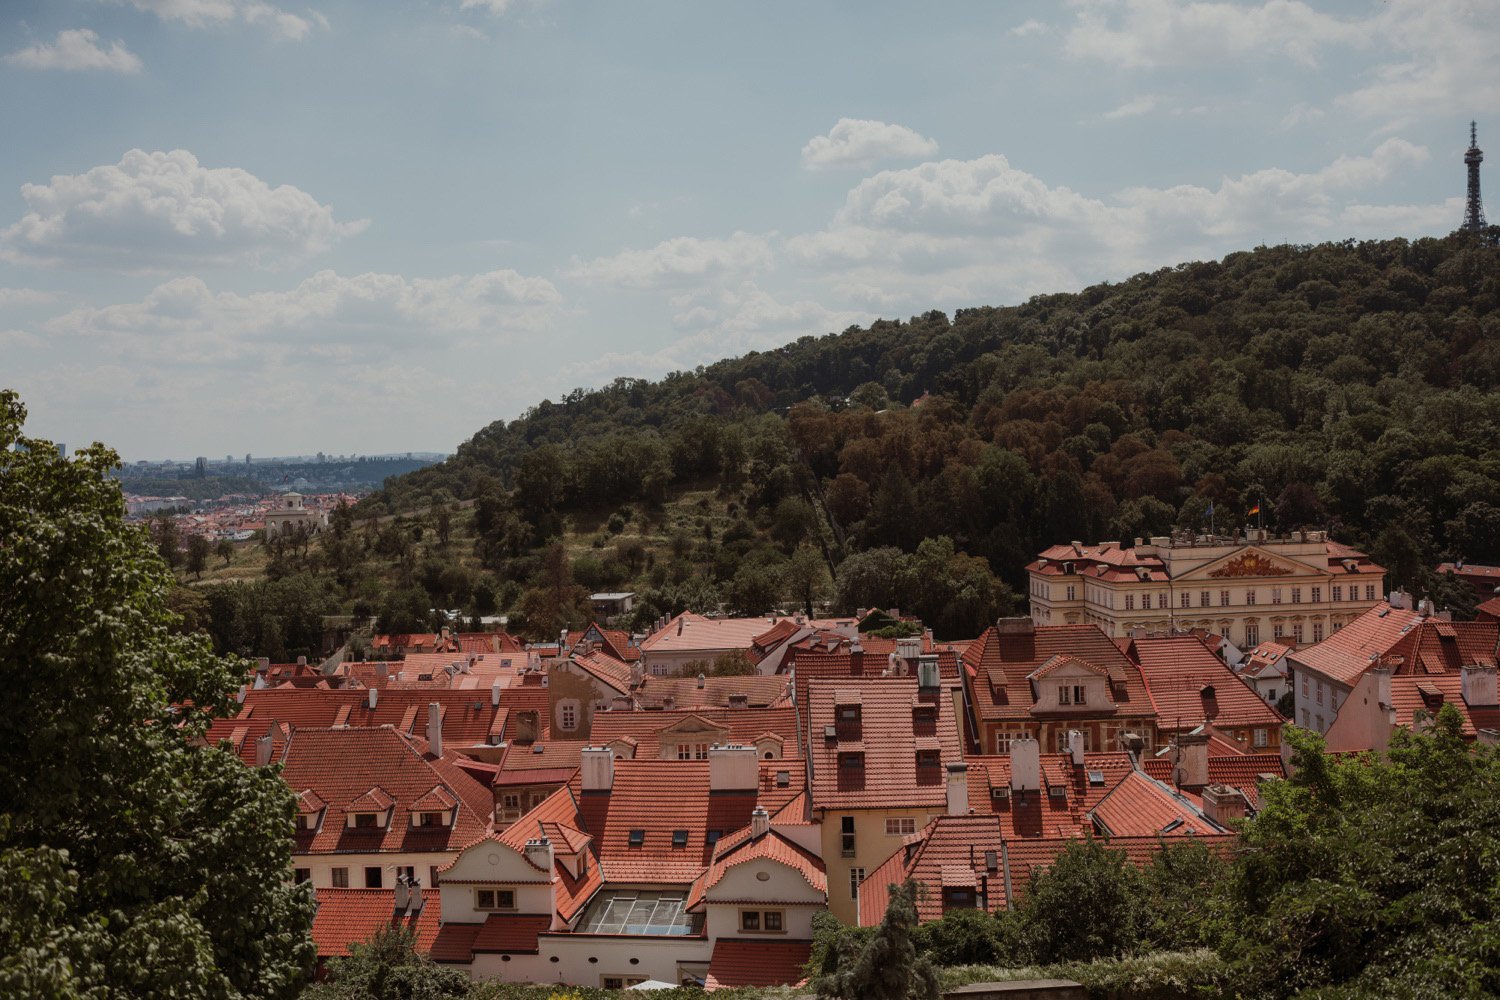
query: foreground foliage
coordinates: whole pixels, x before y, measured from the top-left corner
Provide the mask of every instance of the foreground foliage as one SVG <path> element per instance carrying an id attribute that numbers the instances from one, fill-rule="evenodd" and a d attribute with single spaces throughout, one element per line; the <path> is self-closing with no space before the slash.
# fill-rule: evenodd
<path id="1" fill-rule="evenodd" d="M 310 894 L 288 882 L 293 808 L 290 793 L 273 772 L 248 768 L 226 750 L 196 746 L 212 715 L 225 710 L 243 676 L 241 665 L 214 657 L 205 638 L 181 635 L 166 602 L 173 580 L 143 531 L 126 525 L 113 452 L 96 445 L 63 460 L 49 443 L 22 436 L 25 411 L 14 393 L 0 392 L 0 604 L 0 686 L 8 701 L 0 722 L 0 990 L 5 997 L 285 997 L 297 994 L 312 960 Z"/>

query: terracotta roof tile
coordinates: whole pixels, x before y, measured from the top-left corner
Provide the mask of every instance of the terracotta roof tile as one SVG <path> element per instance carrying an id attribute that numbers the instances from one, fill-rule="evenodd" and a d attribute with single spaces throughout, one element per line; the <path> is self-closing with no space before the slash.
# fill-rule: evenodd
<path id="1" fill-rule="evenodd" d="M 661 757 L 662 736 L 678 728 L 706 725 L 725 734 L 719 741 L 751 746 L 760 737 L 769 734 L 781 740 L 784 752 L 800 758 L 795 711 L 791 708 L 728 709 L 715 707 L 692 710 L 652 711 L 608 711 L 595 713 L 592 721 L 591 738 L 596 745 L 604 745 L 618 739 L 635 738 L 638 758 L 652 759 Z"/>
<path id="2" fill-rule="evenodd" d="M 1283 718 L 1194 635 L 1182 635 L 1162 638 L 1139 638 L 1132 642 L 1130 655 L 1137 664 L 1158 713 L 1158 727 L 1167 732 L 1192 728 L 1206 721 L 1220 727 L 1256 727 L 1280 729 Z"/>
<path id="3" fill-rule="evenodd" d="M 919 688 L 915 677 L 867 678 L 858 688 L 861 697 L 860 722 L 856 728 L 838 719 L 835 703 L 836 693 L 849 687 L 846 680 L 817 680 L 810 682 L 807 705 L 811 736 L 810 762 L 812 805 L 818 809 L 934 805 L 946 803 L 946 764 L 962 760 L 962 747 L 955 720 L 951 693 L 945 685 L 929 695 L 937 711 L 918 714 L 913 711 Z M 933 736 L 941 743 L 940 762 L 935 766 L 918 766 L 913 739 Z M 856 743 L 864 757 L 862 767 L 845 766 L 840 760 Z M 829 741 L 824 735 L 826 727 L 834 727 L 838 738 Z"/>
<path id="4" fill-rule="evenodd" d="M 492 823 L 493 798 L 489 788 L 460 769 L 423 753 L 425 747 L 389 728 L 295 730 L 282 757 L 282 780 L 305 796 L 310 791 L 328 804 L 316 829 L 297 831 L 294 849 L 295 854 L 342 852 L 447 852 L 483 833 Z M 456 801 L 451 826 L 412 826 L 417 803 L 432 796 L 437 788 Z M 350 828 L 345 817 L 353 812 L 390 812 L 385 828 Z"/>
<path id="5" fill-rule="evenodd" d="M 1128 710 L 1132 716 L 1156 716 L 1139 669 L 1103 630 L 1093 625 L 1038 626 L 1021 632 L 1003 632 L 992 626 L 968 647 L 964 655 L 971 706 L 981 721 L 1022 720 L 1035 717 L 1035 699 L 1029 675 L 1055 657 L 1067 656 L 1107 672 L 1112 705 L 1096 706 L 1077 717 L 1084 719 Z"/>
<path id="6" fill-rule="evenodd" d="M 1319 642 L 1302 648 L 1291 654 L 1289 659 L 1298 667 L 1306 667 L 1332 680 L 1350 686 L 1382 656 L 1386 655 L 1414 625 L 1419 616 L 1411 609 L 1392 607 L 1383 601 Z"/>
<path id="7" fill-rule="evenodd" d="M 715 941 L 705 986 L 709 991 L 723 988 L 798 984 L 804 981 L 803 969 L 811 955 L 811 941 L 763 941 L 721 937 Z"/>
<path id="8" fill-rule="evenodd" d="M 342 957 L 348 955 L 350 944 L 367 942 L 381 927 L 406 926 L 415 932 L 417 952 L 428 953 L 438 935 L 440 915 L 440 892 L 435 889 L 422 889 L 423 907 L 418 913 L 394 913 L 394 889 L 355 889 L 321 888 L 316 891 L 317 907 L 312 928 L 312 935 L 320 958 Z"/>

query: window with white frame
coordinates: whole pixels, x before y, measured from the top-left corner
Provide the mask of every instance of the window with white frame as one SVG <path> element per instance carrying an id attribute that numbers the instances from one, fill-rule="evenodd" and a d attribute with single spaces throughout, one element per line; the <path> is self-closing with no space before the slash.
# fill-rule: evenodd
<path id="1" fill-rule="evenodd" d="M 857 901 L 859 896 L 859 887 L 865 877 L 865 869 L 862 867 L 854 867 L 850 869 L 849 880 L 850 894 L 851 898 Z"/>
<path id="2" fill-rule="evenodd" d="M 915 817 L 895 817 L 885 819 L 885 831 L 887 835 L 909 835 L 915 833 Z"/>
<path id="3" fill-rule="evenodd" d="M 515 890 L 511 888 L 493 887 L 476 887 L 475 892 L 475 909 L 485 911 L 504 911 L 516 909 Z"/>
<path id="4" fill-rule="evenodd" d="M 1314 622 L 1312 625 L 1312 641 L 1315 643 L 1322 641 L 1324 637 L 1324 625 L 1320 622 Z"/>

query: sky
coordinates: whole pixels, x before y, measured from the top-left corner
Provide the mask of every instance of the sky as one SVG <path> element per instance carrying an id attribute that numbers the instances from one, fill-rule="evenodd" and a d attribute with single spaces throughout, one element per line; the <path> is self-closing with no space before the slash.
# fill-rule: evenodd
<path id="1" fill-rule="evenodd" d="M 198 456 L 449 451 L 481 427 L 577 388 L 679 370 L 884 318 L 1003 304 L 1267 244 L 1446 235 L 1462 220 L 1468 120 L 1479 117 L 1479 145 L 1500 145 L 1500 73 L 1500 4 L 1490 0 L 1389 0 L 1385 2 L 1082 0 L 1066 3 L 684 2 L 540 0 L 4 0 L 0 27 L 0 386 L 21 392 L 30 434 L 77 446 L 101 440 L 130 460 Z"/>

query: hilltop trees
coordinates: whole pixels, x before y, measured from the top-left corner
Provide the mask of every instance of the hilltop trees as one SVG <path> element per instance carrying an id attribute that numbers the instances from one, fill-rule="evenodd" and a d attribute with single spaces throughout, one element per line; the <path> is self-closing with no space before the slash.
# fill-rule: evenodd
<path id="1" fill-rule="evenodd" d="M 211 717 L 228 709 L 244 665 L 214 657 L 205 637 L 181 635 L 166 602 L 174 581 L 145 532 L 125 524 L 114 453 L 95 445 L 63 460 L 49 444 L 22 436 L 25 412 L 14 392 L 0 392 L 0 611 L 0 680 L 9 708 L 0 719 L 0 995 L 293 997 L 311 966 L 311 896 L 287 881 L 293 811 L 290 792 L 271 770 L 246 768 L 232 752 L 197 745 Z"/>

